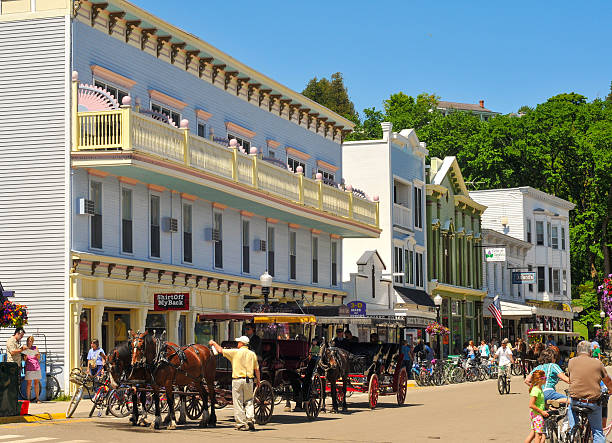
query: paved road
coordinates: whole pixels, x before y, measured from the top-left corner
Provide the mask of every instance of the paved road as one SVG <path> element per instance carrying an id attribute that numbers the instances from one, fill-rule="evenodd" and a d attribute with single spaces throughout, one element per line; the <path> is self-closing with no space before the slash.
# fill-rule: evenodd
<path id="1" fill-rule="evenodd" d="M 84 400 L 74 419 L 32 424 L 17 424 L 0 426 L 0 443 L 18 442 L 22 443 L 131 442 L 156 442 L 171 443 L 170 439 L 183 442 L 206 440 L 227 442 L 240 441 L 301 441 L 363 442 L 367 441 L 388 442 L 428 442 L 436 440 L 446 442 L 521 442 L 529 431 L 527 387 L 522 383 L 522 377 L 513 377 L 511 394 L 502 396 L 498 394 L 495 380 L 440 387 L 415 388 L 409 389 L 405 406 L 398 408 L 394 397 L 381 397 L 377 410 L 368 410 L 366 396 L 356 394 L 349 398 L 349 412 L 345 414 L 322 414 L 316 422 L 308 422 L 304 413 L 284 413 L 281 407 L 276 407 L 272 421 L 255 432 L 242 432 L 233 430 L 232 412 L 230 406 L 218 412 L 219 423 L 216 429 L 198 429 L 196 423 L 190 423 L 172 431 L 165 430 L 155 431 L 149 428 L 129 426 L 127 420 L 104 417 L 90 419 L 86 418 L 91 403 Z"/>

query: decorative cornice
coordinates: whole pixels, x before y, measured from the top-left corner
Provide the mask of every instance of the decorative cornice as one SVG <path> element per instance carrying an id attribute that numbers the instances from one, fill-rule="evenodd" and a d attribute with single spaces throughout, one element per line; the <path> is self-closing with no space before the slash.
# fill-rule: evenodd
<path id="1" fill-rule="evenodd" d="M 212 204 L 213 208 L 220 209 L 227 209 L 228 207 L 227 205 L 217 202 L 213 202 Z"/>
<path id="2" fill-rule="evenodd" d="M 240 213 L 241 216 L 244 217 L 253 217 L 254 215 L 254 213 L 245 210 L 241 210 Z"/>
<path id="3" fill-rule="evenodd" d="M 278 148 L 281 144 L 280 142 L 274 140 L 268 139 L 266 141 L 268 147 L 274 149 Z"/>
<path id="4" fill-rule="evenodd" d="M 270 218 L 266 218 L 266 222 L 272 224 L 276 224 L 280 221 L 278 219 Z"/>
<path id="5" fill-rule="evenodd" d="M 168 95 L 156 90 L 149 90 L 149 92 L 151 99 L 176 109 L 180 110 L 184 109 L 187 105 L 187 103 L 181 101 Z"/>
<path id="6" fill-rule="evenodd" d="M 91 65 L 90 67 L 93 75 L 101 79 L 115 84 L 129 90 L 138 83 L 137 82 L 129 78 L 114 72 L 106 68 L 96 65 Z"/>
<path id="7" fill-rule="evenodd" d="M 232 122 L 226 122 L 225 124 L 228 132 L 233 132 L 238 133 L 238 134 L 250 139 L 254 138 L 256 134 L 257 133 L 248 129 L 238 125 Z"/>
<path id="8" fill-rule="evenodd" d="M 196 109 L 195 113 L 197 118 L 205 121 L 209 119 L 213 114 L 208 112 L 201 109 Z"/>
<path id="9" fill-rule="evenodd" d="M 168 189 L 162 186 L 153 184 L 148 184 L 147 186 L 149 190 L 155 191 L 158 192 L 164 192 L 168 190 Z"/>
<path id="10" fill-rule="evenodd" d="M 302 151 L 296 149 L 292 147 L 286 146 L 286 151 L 288 155 L 294 156 L 300 159 L 305 161 L 309 159 L 310 159 L 310 155 Z"/>
<path id="11" fill-rule="evenodd" d="M 120 176 L 118 178 L 119 182 L 131 185 L 135 185 L 141 183 L 139 180 L 133 178 Z"/>
<path id="12" fill-rule="evenodd" d="M 336 171 L 340 168 L 336 166 L 322 160 L 317 160 L 317 166 L 320 168 L 328 170 L 334 172 L 338 172 Z"/>
<path id="13" fill-rule="evenodd" d="M 198 197 L 190 194 L 185 193 L 181 193 L 181 196 L 184 200 L 195 201 L 199 198 Z"/>
<path id="14" fill-rule="evenodd" d="M 299 229 L 302 227 L 298 224 L 292 223 L 290 223 L 288 224 L 289 228 L 294 229 Z"/>
<path id="15" fill-rule="evenodd" d="M 108 172 L 102 171 L 95 169 L 88 169 L 89 176 L 90 175 L 102 178 L 104 178 L 108 176 L 109 174 Z"/>

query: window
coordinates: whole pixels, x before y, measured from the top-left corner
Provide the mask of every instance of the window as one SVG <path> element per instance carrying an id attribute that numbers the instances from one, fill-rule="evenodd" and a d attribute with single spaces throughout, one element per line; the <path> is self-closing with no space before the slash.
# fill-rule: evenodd
<path id="1" fill-rule="evenodd" d="M 424 287 L 424 283 L 423 258 L 423 254 L 421 253 L 416 253 L 416 286 L 419 287 Z"/>
<path id="2" fill-rule="evenodd" d="M 529 284 L 528 287 L 529 292 L 533 292 L 533 284 Z M 533 267 L 532 265 L 528 265 L 528 271 L 532 272 L 533 271 Z"/>
<path id="3" fill-rule="evenodd" d="M 151 195 L 150 198 L 150 253 L 151 257 L 160 257 L 160 197 L 156 195 Z"/>
<path id="4" fill-rule="evenodd" d="M 94 204 L 94 214 L 91 218 L 91 247 L 93 248 L 102 249 L 103 245 L 102 240 L 102 183 L 93 181 L 91 183 L 91 199 Z"/>
<path id="5" fill-rule="evenodd" d="M 275 261 L 275 257 L 274 253 L 275 247 L 275 231 L 274 227 L 268 227 L 267 232 L 267 270 L 270 275 L 274 277 Z"/>
<path id="6" fill-rule="evenodd" d="M 526 219 L 526 234 L 527 242 L 530 243 L 532 242 L 532 232 L 531 219 Z"/>
<path id="7" fill-rule="evenodd" d="M 312 239 L 312 282 L 314 283 L 318 283 L 318 238 L 313 236 Z"/>
<path id="8" fill-rule="evenodd" d="M 552 248 L 554 249 L 558 249 L 558 228 L 557 226 L 553 226 L 552 229 L 552 235 L 551 233 L 552 239 Z"/>
<path id="9" fill-rule="evenodd" d="M 204 123 L 198 123 L 197 126 L 197 134 L 199 137 L 206 138 L 206 124 Z"/>
<path id="10" fill-rule="evenodd" d="M 188 204 L 184 204 L 183 207 L 183 261 L 189 263 L 193 262 L 192 261 L 192 205 Z"/>
<path id="11" fill-rule="evenodd" d="M 335 174 L 324 170 L 319 169 L 318 172 L 322 174 L 323 181 L 328 182 L 334 182 L 335 180 Z"/>
<path id="12" fill-rule="evenodd" d="M 418 187 L 414 187 L 414 224 L 415 228 L 422 228 L 422 188 Z"/>
<path id="13" fill-rule="evenodd" d="M 297 169 L 298 166 L 301 166 L 304 173 L 306 173 L 306 167 L 304 162 L 303 164 L 303 162 L 290 157 L 289 156 L 287 162 L 290 169 L 295 173 Z"/>
<path id="14" fill-rule="evenodd" d="M 547 224 L 547 246 L 549 246 L 549 248 L 552 244 L 552 239 L 551 224 L 549 221 Z"/>
<path id="15" fill-rule="evenodd" d="M 541 266 L 540 265 L 537 269 L 537 280 L 538 292 L 545 292 L 545 267 Z"/>
<path id="16" fill-rule="evenodd" d="M 567 294 L 567 272 L 568 271 L 564 270 L 562 272 L 562 293 L 565 297 Z"/>
<path id="17" fill-rule="evenodd" d="M 98 80 L 94 80 L 94 85 L 103 89 L 107 91 L 117 100 L 119 105 L 121 105 L 123 98 L 129 95 L 129 93 L 125 91 L 106 83 Z"/>
<path id="18" fill-rule="evenodd" d="M 276 158 L 276 154 L 274 150 L 270 149 L 268 149 L 268 157 L 271 158 Z"/>
<path id="19" fill-rule="evenodd" d="M 161 105 L 156 104 L 151 102 L 151 110 L 156 113 L 166 115 L 172 121 L 177 128 L 180 127 L 181 114 L 175 111 L 169 109 Z"/>
<path id="20" fill-rule="evenodd" d="M 543 221 L 536 221 L 536 244 L 539 245 L 544 245 L 544 228 Z"/>
<path id="21" fill-rule="evenodd" d="M 337 284 L 337 252 L 338 254 L 337 247 L 337 242 L 332 242 L 331 245 L 331 282 L 332 286 L 336 286 Z"/>
<path id="22" fill-rule="evenodd" d="M 553 293 L 556 294 L 560 294 L 560 274 L 559 269 L 554 269 L 552 273 L 553 281 Z"/>
<path id="23" fill-rule="evenodd" d="M 464 263 L 463 256 L 463 238 L 456 238 L 457 250 L 457 260 L 458 280 L 458 284 L 459 286 L 463 286 L 463 261 Z"/>
<path id="24" fill-rule="evenodd" d="M 236 139 L 239 146 L 241 146 L 248 154 L 250 150 L 250 142 L 243 139 L 232 134 L 228 133 L 228 141 L 233 140 L 231 139 Z"/>
<path id="25" fill-rule="evenodd" d="M 552 273 L 552 269 L 550 266 L 548 269 L 548 291 L 551 295 L 553 292 L 553 284 Z"/>
<path id="26" fill-rule="evenodd" d="M 290 231 L 289 234 L 289 264 L 290 270 L 289 277 L 292 281 L 296 279 L 296 263 L 297 245 L 296 232 Z"/>
<path id="27" fill-rule="evenodd" d="M 405 250 L 405 280 L 407 284 L 414 285 L 414 251 Z"/>
<path id="28" fill-rule="evenodd" d="M 217 238 L 214 241 L 214 268 L 223 268 L 223 241 L 222 243 L 223 233 L 222 226 L 223 222 L 222 213 L 218 212 L 214 212 L 213 221 L 213 231 L 217 234 Z"/>
<path id="29" fill-rule="evenodd" d="M 247 274 L 250 273 L 250 252 L 249 239 L 250 237 L 249 232 L 250 224 L 248 220 L 243 220 L 242 223 L 242 272 Z"/>
<path id="30" fill-rule="evenodd" d="M 394 262 L 394 283 L 403 283 L 403 275 L 395 275 L 395 274 L 404 273 L 403 253 L 403 249 L 400 247 L 394 247 L 395 255 Z"/>
<path id="31" fill-rule="evenodd" d="M 561 227 L 561 249 L 564 250 L 566 249 L 566 243 L 565 232 L 565 228 L 563 227 Z"/>
<path id="32" fill-rule="evenodd" d="M 133 238 L 132 215 L 132 191 L 126 188 L 122 188 L 122 252 L 127 253 L 133 253 Z"/>

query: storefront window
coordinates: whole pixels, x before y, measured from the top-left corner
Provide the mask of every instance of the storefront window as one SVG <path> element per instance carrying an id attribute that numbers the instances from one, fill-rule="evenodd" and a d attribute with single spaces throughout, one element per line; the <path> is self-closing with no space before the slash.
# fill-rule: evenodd
<path id="1" fill-rule="evenodd" d="M 114 339 L 115 347 L 128 340 L 128 331 L 130 328 L 130 313 L 115 313 L 114 316 L 113 327 L 114 335 Z"/>
<path id="2" fill-rule="evenodd" d="M 154 313 L 148 313 L 146 321 L 146 331 L 156 335 L 160 335 L 166 330 L 167 326 L 166 318 L 166 314 Z"/>
<path id="3" fill-rule="evenodd" d="M 91 334 L 91 309 L 85 308 L 82 312 L 79 325 L 79 333 L 81 366 L 85 366 L 87 362 L 87 354 L 90 346 Z"/>
<path id="4" fill-rule="evenodd" d="M 218 326 L 216 322 L 204 321 L 202 322 L 195 322 L 195 343 L 204 345 L 208 345 L 209 340 L 213 339 L 218 342 L 219 340 Z"/>
<path id="5" fill-rule="evenodd" d="M 186 325 L 187 321 L 186 319 L 186 315 L 180 315 L 179 320 L 178 331 L 179 345 L 181 346 L 185 346 L 186 344 Z"/>

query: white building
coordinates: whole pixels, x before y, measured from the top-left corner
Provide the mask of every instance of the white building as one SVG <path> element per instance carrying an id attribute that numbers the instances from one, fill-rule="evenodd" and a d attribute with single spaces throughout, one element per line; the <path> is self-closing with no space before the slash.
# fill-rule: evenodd
<path id="1" fill-rule="evenodd" d="M 482 217 L 483 228 L 499 232 L 527 243 L 533 246 L 525 250 L 525 256 L 522 264 L 526 271 L 536 272 L 536 284 L 525 285 L 520 301 L 524 299 L 527 305 L 537 306 L 538 325 L 548 329 L 567 328 L 570 321 L 559 321 L 572 319 L 569 310 L 571 298 L 571 279 L 569 229 L 569 212 L 576 206 L 570 202 L 527 186 L 515 188 L 486 190 L 470 192 L 470 196 L 476 201 L 489 207 Z M 508 243 L 507 250 L 516 246 Z M 511 295 L 508 288 L 506 294 Z"/>

